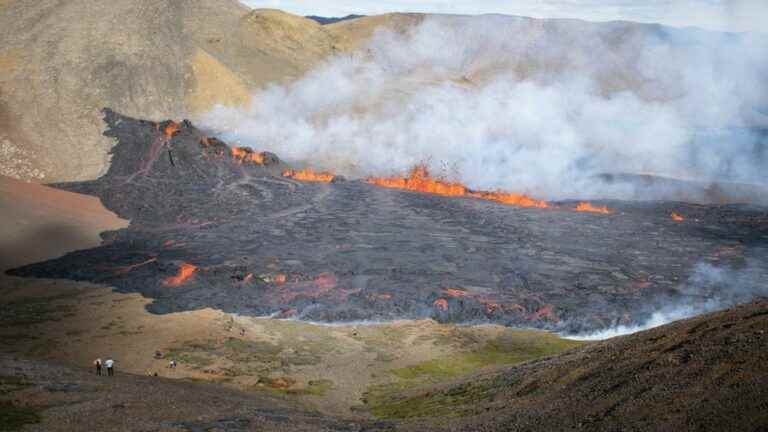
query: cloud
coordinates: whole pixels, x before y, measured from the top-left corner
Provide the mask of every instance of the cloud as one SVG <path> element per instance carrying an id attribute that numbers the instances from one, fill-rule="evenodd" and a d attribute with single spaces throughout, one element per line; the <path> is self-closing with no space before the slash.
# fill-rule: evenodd
<path id="1" fill-rule="evenodd" d="M 768 45 L 763 38 L 616 24 L 598 25 L 575 22 L 548 24 L 533 20 L 498 16 L 467 17 L 433 17 L 405 35 L 380 30 L 363 51 L 333 58 L 294 83 L 270 87 L 254 95 L 254 103 L 248 110 L 218 106 L 203 119 L 203 124 L 229 141 L 259 149 L 273 151 L 290 162 L 303 162 L 352 176 L 387 175 L 405 172 L 415 164 L 426 163 L 430 169 L 478 189 L 501 189 L 534 194 L 541 198 L 632 198 L 632 191 L 607 189 L 594 176 L 607 172 L 647 172 L 704 179 L 768 182 L 766 136 L 748 126 L 760 108 L 768 106 Z"/>
<path id="2" fill-rule="evenodd" d="M 302 15 L 344 16 L 348 14 L 379 14 L 391 12 L 415 12 L 461 14 L 481 14 L 494 13 L 543 18 L 574 18 L 592 21 L 624 20 L 680 26 L 695 26 L 708 29 L 731 31 L 765 31 L 765 23 L 768 19 L 768 2 L 760 0 L 518 0 L 513 2 L 501 0 L 390 0 L 386 1 L 362 0 L 242 0 L 245 4 L 255 8 L 275 8 Z"/>

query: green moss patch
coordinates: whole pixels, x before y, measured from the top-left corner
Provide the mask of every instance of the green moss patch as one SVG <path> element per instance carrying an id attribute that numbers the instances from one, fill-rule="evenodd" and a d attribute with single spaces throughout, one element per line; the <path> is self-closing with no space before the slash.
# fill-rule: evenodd
<path id="1" fill-rule="evenodd" d="M 495 367 L 516 364 L 557 354 L 582 344 L 581 342 L 563 339 L 555 335 L 543 332 L 511 330 L 493 340 L 482 345 L 478 348 L 420 363 L 407 367 L 390 370 L 394 380 L 389 383 L 371 387 L 366 394 L 366 402 L 372 413 L 378 418 L 397 419 L 430 416 L 457 416 L 466 413 L 460 406 L 469 406 L 478 401 L 493 398 L 493 389 L 480 383 L 467 383 L 458 385 L 445 392 L 432 392 L 428 390 L 433 385 L 457 379 L 477 371 Z"/>
<path id="2" fill-rule="evenodd" d="M 261 390 L 268 390 L 274 393 L 293 396 L 323 396 L 330 390 L 334 388 L 334 382 L 326 379 L 311 380 L 305 385 L 298 384 L 296 380 L 290 377 L 277 377 L 275 378 L 263 376 L 259 378 L 256 389 Z"/>

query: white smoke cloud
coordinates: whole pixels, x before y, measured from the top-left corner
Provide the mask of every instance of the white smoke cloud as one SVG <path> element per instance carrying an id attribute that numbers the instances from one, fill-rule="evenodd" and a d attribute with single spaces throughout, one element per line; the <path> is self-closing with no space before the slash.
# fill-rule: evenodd
<path id="1" fill-rule="evenodd" d="M 717 267 L 706 263 L 701 263 L 697 265 L 687 282 L 679 288 L 678 293 L 681 297 L 675 300 L 662 298 L 658 302 L 661 306 L 643 323 L 632 325 L 621 325 L 591 333 L 576 335 L 565 335 L 568 339 L 583 340 L 602 340 L 653 328 L 675 321 L 731 307 L 737 304 L 748 302 L 757 297 L 768 296 L 768 270 L 765 259 L 752 259 L 742 268 Z"/>
<path id="2" fill-rule="evenodd" d="M 766 137 L 747 128 L 765 121 L 768 93 L 768 45 L 765 38 L 647 27 L 618 23 L 599 25 L 577 22 L 549 22 L 501 16 L 433 17 L 405 34 L 379 30 L 363 51 L 333 58 L 295 83 L 271 87 L 255 94 L 253 104 L 247 110 L 218 106 L 202 120 L 204 125 L 232 142 L 274 152 L 290 162 L 306 162 L 352 176 L 399 174 L 424 161 L 434 170 L 479 189 L 501 189 L 532 193 L 543 198 L 627 197 L 630 191 L 609 189 L 594 180 L 594 175 L 606 172 L 649 172 L 698 178 L 766 181 Z M 741 141 L 731 144 L 730 128 L 740 128 Z M 711 139 L 712 135 L 725 134 L 725 139 Z"/>

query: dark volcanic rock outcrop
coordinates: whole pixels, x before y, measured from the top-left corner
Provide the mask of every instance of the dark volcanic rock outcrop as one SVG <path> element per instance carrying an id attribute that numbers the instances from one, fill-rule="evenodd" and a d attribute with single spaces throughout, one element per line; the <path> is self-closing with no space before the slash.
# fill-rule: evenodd
<path id="1" fill-rule="evenodd" d="M 453 198 L 382 188 L 359 181 L 308 183 L 282 177 L 283 164 L 276 156 L 234 151 L 221 141 L 207 137 L 189 123 L 156 123 L 128 118 L 106 110 L 107 135 L 116 139 L 110 170 L 97 181 L 61 184 L 57 187 L 100 197 L 107 208 L 132 221 L 128 229 L 105 233 L 102 247 L 70 253 L 62 258 L 13 270 L 11 275 L 62 278 L 103 283 L 153 298 L 150 311 L 162 313 L 210 307 L 248 315 L 270 315 L 327 321 L 434 317 L 439 320 L 461 322 L 478 320 L 571 331 L 586 331 L 644 321 L 661 303 L 695 305 L 718 300 L 736 301 L 750 298 L 751 284 L 763 284 L 765 248 L 768 243 L 768 216 L 764 209 L 733 206 L 705 206 L 679 203 L 605 202 L 615 211 L 608 215 L 573 212 L 574 203 L 562 202 L 549 209 L 520 208 L 471 198 Z M 699 286 L 692 274 L 701 262 L 732 269 L 750 268 L 750 276 L 734 294 L 727 278 Z M 669 218 L 673 210 L 687 218 L 681 223 Z"/>

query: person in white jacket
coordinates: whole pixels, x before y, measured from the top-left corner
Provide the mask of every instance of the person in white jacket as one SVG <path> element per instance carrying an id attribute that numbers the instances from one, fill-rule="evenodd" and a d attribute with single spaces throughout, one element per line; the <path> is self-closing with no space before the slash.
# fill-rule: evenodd
<path id="1" fill-rule="evenodd" d="M 114 361 L 112 358 L 108 358 L 104 363 L 106 367 L 108 376 L 113 376 L 114 374 Z"/>

